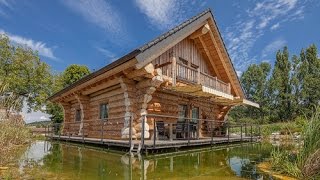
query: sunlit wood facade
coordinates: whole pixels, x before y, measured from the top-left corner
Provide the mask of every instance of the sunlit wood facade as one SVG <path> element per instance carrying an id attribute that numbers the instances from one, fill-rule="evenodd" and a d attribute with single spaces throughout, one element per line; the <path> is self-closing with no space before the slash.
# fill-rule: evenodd
<path id="1" fill-rule="evenodd" d="M 142 115 L 150 114 L 177 117 L 176 119 L 163 117 L 156 117 L 163 122 L 175 123 L 185 118 L 206 119 L 211 119 L 222 123 L 216 123 L 215 126 L 222 126 L 228 112 L 235 105 L 247 104 L 258 108 L 258 104 L 246 100 L 240 84 L 217 27 L 211 12 L 207 10 L 185 22 L 159 37 L 107 66 L 85 77 L 72 85 L 50 97 L 51 101 L 60 103 L 64 109 L 64 133 L 79 134 L 83 133 L 83 127 L 87 127 L 84 134 L 88 137 L 101 137 L 101 128 L 98 122 L 105 121 L 103 138 L 122 139 L 128 138 L 130 126 L 133 138 L 141 138 Z M 150 138 L 154 128 L 155 118 L 148 116 L 145 123 L 145 138 Z M 208 132 L 208 126 L 203 121 L 196 121 L 198 127 L 196 131 L 199 136 L 206 136 Z M 67 122 L 80 122 L 78 123 L 71 123 L 67 126 Z"/>

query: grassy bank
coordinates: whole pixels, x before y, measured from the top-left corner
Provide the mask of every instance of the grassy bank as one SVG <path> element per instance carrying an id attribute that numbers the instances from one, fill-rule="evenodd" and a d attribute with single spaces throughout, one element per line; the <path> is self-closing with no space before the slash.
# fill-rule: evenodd
<path id="1" fill-rule="evenodd" d="M 320 179 L 320 132 L 319 134 L 320 126 L 320 109 L 318 108 L 317 112 L 306 122 L 308 122 L 304 127 L 302 131 L 303 141 L 303 145 L 297 149 L 293 151 L 286 151 L 279 149 L 272 151 L 271 156 L 271 163 L 273 170 L 296 177 L 300 179 Z"/>
<path id="2" fill-rule="evenodd" d="M 0 155 L 1 153 L 0 160 L 0 166 L 2 166 L 14 159 L 14 156 L 21 146 L 27 144 L 31 141 L 32 137 L 32 134 L 29 129 L 22 124 L 16 121 L 12 120 L 0 120 L 0 130 L 1 128 L 0 135 Z"/>

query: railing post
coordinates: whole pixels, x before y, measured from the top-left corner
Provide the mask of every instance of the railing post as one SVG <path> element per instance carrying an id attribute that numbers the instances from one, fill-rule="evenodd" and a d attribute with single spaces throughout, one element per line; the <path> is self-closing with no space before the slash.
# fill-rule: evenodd
<path id="1" fill-rule="evenodd" d="M 156 143 L 156 137 L 157 139 L 156 135 L 157 137 L 156 130 L 157 132 L 156 125 L 156 120 L 154 117 L 153 122 L 154 120 L 153 125 L 153 133 L 154 131 L 153 138 L 154 136 L 153 141 L 153 149 L 155 149 Z"/>
<path id="2" fill-rule="evenodd" d="M 104 123 L 104 121 L 102 120 L 100 120 L 101 124 L 101 144 L 104 144 L 103 139 Z"/>
<path id="3" fill-rule="evenodd" d="M 146 115 L 143 115 L 142 121 L 142 125 L 140 126 L 142 126 L 141 139 L 141 150 L 145 149 L 144 148 L 144 137 L 145 125 L 145 121 Z"/>
<path id="4" fill-rule="evenodd" d="M 250 126 L 251 130 L 250 128 L 251 133 L 250 131 L 251 135 L 251 143 L 252 141 L 253 136 L 252 132 L 253 134 L 252 127 L 252 123 Z"/>
<path id="5" fill-rule="evenodd" d="M 242 141 L 243 138 L 243 134 L 242 136 L 243 129 L 242 131 L 243 126 L 242 123 L 240 127 L 241 139 L 241 143 L 243 140 Z"/>
<path id="6" fill-rule="evenodd" d="M 212 120 L 210 124 L 211 124 L 210 132 L 211 130 L 211 147 L 213 143 L 213 124 L 212 126 L 213 122 Z"/>
<path id="7" fill-rule="evenodd" d="M 247 123 L 245 123 L 245 138 L 247 135 Z"/>
<path id="8" fill-rule="evenodd" d="M 57 127 L 58 132 L 59 134 L 58 133 L 59 137 L 59 142 L 61 138 L 61 131 L 60 130 L 61 124 L 59 123 Z"/>
<path id="9" fill-rule="evenodd" d="M 51 140 L 53 137 L 53 128 L 54 124 L 52 124 L 51 129 Z"/>
<path id="10" fill-rule="evenodd" d="M 177 73 L 177 65 L 176 58 L 174 55 L 172 58 L 172 86 L 175 87 L 176 85 L 176 81 L 177 77 L 176 79 Z"/>
<path id="11" fill-rule="evenodd" d="M 84 144 L 85 141 L 84 141 L 84 126 L 82 127 L 82 140 Z M 85 124 L 84 124 L 85 125 Z"/>
<path id="12" fill-rule="evenodd" d="M 188 141 L 188 147 L 190 144 L 190 119 L 187 119 L 187 127 Z"/>
<path id="13" fill-rule="evenodd" d="M 200 65 L 197 69 L 197 84 L 201 84 L 201 78 L 200 69 Z"/>
<path id="14" fill-rule="evenodd" d="M 70 123 L 72 122 L 68 123 L 68 130 L 69 142 L 70 140 L 70 126 L 71 124 Z"/>
<path id="15" fill-rule="evenodd" d="M 214 77 L 215 81 L 214 79 L 214 88 L 217 89 L 217 77 Z"/>
<path id="16" fill-rule="evenodd" d="M 227 129 L 228 135 L 227 133 L 228 137 L 228 144 L 230 140 L 230 130 L 229 123 L 227 123 Z"/>
<path id="17" fill-rule="evenodd" d="M 130 116 L 129 119 L 129 145 L 130 153 L 131 153 L 132 139 L 132 116 Z"/>

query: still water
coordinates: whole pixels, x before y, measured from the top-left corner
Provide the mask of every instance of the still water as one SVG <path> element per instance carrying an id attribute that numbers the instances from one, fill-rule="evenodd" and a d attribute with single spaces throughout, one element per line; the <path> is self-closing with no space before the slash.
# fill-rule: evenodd
<path id="1" fill-rule="evenodd" d="M 173 155 L 168 155 L 157 157 L 151 156 L 145 157 L 131 156 L 127 154 L 123 154 L 107 152 L 102 149 L 95 149 L 78 145 L 55 142 L 41 141 L 36 141 L 28 147 L 18 161 L 19 177 L 29 179 L 37 179 L 41 178 L 46 179 L 137 179 L 230 179 L 270 179 L 269 175 L 262 174 L 256 167 L 257 164 L 269 157 L 273 145 L 256 143 L 257 144 L 244 144 L 233 147 L 228 147 L 217 149 L 205 149 L 194 152 L 180 153 Z"/>

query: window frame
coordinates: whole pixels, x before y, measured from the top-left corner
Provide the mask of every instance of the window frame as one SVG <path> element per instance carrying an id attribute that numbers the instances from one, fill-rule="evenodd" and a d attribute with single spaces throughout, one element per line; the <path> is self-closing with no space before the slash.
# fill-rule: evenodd
<path id="1" fill-rule="evenodd" d="M 102 120 L 108 120 L 109 116 L 109 103 L 107 102 L 102 102 L 104 103 L 100 103 L 99 106 L 99 119 Z M 105 107 L 103 110 L 105 110 L 106 111 L 104 115 L 107 117 L 102 117 L 103 114 L 102 114 L 102 106 L 106 106 Z"/>
<path id="2" fill-rule="evenodd" d="M 81 122 L 82 117 L 82 113 L 81 109 L 76 109 L 75 112 L 75 122 Z"/>

